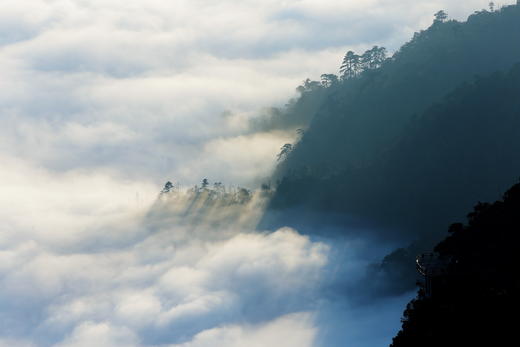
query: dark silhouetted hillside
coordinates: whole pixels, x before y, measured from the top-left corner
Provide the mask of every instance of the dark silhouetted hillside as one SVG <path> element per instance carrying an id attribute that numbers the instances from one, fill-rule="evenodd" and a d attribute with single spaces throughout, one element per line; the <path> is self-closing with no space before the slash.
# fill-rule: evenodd
<path id="1" fill-rule="evenodd" d="M 481 11 L 470 16 L 466 22 L 436 20 L 431 27 L 418 33 L 392 57 L 383 61 L 378 67 L 350 75 L 333 84 L 308 81 L 300 88 L 301 98 L 291 102 L 289 106 L 268 118 L 271 129 L 278 123 L 306 127 L 305 133 L 281 162 L 274 177 L 278 182 L 276 192 L 258 227 L 265 228 L 291 226 L 308 233 L 370 232 L 379 237 L 397 239 L 404 247 L 389 254 L 380 264 L 370 267 L 368 278 L 375 274 L 385 282 L 384 288 L 372 288 L 374 293 L 397 294 L 412 289 L 415 282 L 411 265 L 414 255 L 428 249 L 442 237 L 441 231 L 452 221 L 462 218 L 475 201 L 493 201 L 520 177 L 520 66 L 520 6 L 507 6 L 496 12 Z"/>
<path id="2" fill-rule="evenodd" d="M 520 245 L 520 183 L 505 193 L 503 200 L 491 204 L 479 203 L 469 215 L 467 225 L 453 224 L 449 230 L 451 235 L 435 247 L 437 259 L 444 259 L 443 269 L 436 275 L 431 277 L 431 291 L 420 290 L 417 298 L 409 303 L 404 315 L 402 329 L 393 340 L 392 347 L 425 346 L 503 346 L 514 345 L 517 338 L 517 314 L 520 307 L 520 280 L 518 276 Z"/>
<path id="3" fill-rule="evenodd" d="M 263 227 L 274 227 L 296 223 L 285 210 L 301 208 L 311 211 L 321 220 L 320 213 L 347 215 L 350 220 L 365 222 L 408 235 L 427 234 L 462 216 L 475 200 L 496 199 L 501 191 L 512 184 L 520 173 L 520 158 L 516 154 L 520 144 L 519 102 L 520 84 L 518 68 L 511 69 L 520 58 L 520 6 L 510 6 L 496 12 L 479 12 L 469 17 L 467 22 L 437 21 L 428 29 L 419 33 L 379 68 L 372 69 L 327 88 L 315 86 L 320 95 L 313 100 L 323 100 L 306 132 L 280 165 L 277 174 L 279 182 L 276 194 L 262 223 Z M 308 87 L 305 99 L 314 92 Z M 425 229 L 424 221 L 433 224 Z"/>
<path id="4" fill-rule="evenodd" d="M 517 43 L 520 39 L 520 7 L 510 5 L 499 12 L 480 12 L 470 16 L 465 23 L 454 21 L 436 22 L 429 28 L 417 34 L 379 68 L 371 69 L 360 75 L 333 86 L 324 97 L 320 88 L 315 88 L 323 103 L 317 109 L 307 132 L 286 162 L 280 167 L 279 175 L 283 176 L 294 170 L 307 169 L 316 174 L 322 172 L 324 166 L 331 170 L 351 169 L 373 163 L 402 133 L 414 115 L 421 114 L 434 103 L 465 82 L 471 82 L 476 75 L 487 75 L 497 71 L 506 71 L 520 60 L 520 47 Z"/>

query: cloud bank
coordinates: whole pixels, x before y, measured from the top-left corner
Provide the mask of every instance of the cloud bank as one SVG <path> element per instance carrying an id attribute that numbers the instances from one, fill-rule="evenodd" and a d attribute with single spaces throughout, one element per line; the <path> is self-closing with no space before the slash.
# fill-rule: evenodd
<path id="1" fill-rule="evenodd" d="M 373 304 L 389 310 L 387 316 L 373 315 L 374 307 L 362 308 L 342 296 L 343 287 L 360 276 L 358 266 L 372 260 L 364 252 L 372 246 L 362 240 L 339 241 L 313 240 L 287 227 L 273 232 L 258 232 L 248 228 L 256 220 L 260 203 L 255 197 L 247 205 L 221 206 L 212 211 L 200 206 L 194 209 L 192 202 L 180 193 L 170 198 L 138 202 L 133 200 L 133 189 L 120 182 L 111 182 L 115 190 L 107 189 L 108 177 L 59 176 L 60 185 L 65 185 L 70 193 L 55 193 L 56 183 L 47 172 L 39 172 L 43 177 L 29 185 L 20 184 L 12 189 L 19 191 L 18 199 L 11 199 L 12 209 L 2 217 L 16 233 L 3 233 L 0 245 L 0 345 L 13 346 L 165 346 L 175 347 L 224 345 L 229 346 L 339 346 L 348 341 L 369 346 L 388 340 L 397 327 L 402 304 L 408 297 Z M 31 208 L 23 217 L 15 215 L 37 195 L 48 197 L 47 204 Z M 368 332 L 378 319 L 390 328 L 382 331 Z M 12 225 L 24 219 L 28 224 Z M 52 210 L 63 211 L 58 216 Z"/>
<path id="2" fill-rule="evenodd" d="M 225 178 L 235 183 L 250 184 L 269 175 L 277 151 L 293 134 L 259 134 L 247 137 L 247 119 L 264 106 L 283 104 L 294 92 L 294 88 L 306 77 L 318 78 L 323 72 L 335 72 L 346 49 L 363 49 L 376 43 L 395 49 L 416 30 L 428 26 L 436 9 L 445 8 L 454 18 L 460 18 L 486 4 L 479 0 L 456 3 L 445 1 L 322 1 L 228 1 L 150 1 L 94 0 L 84 1 L 4 0 L 0 12 L 0 74 L 1 150 L 59 172 L 76 169 L 111 170 L 124 177 L 158 180 L 173 176 L 180 181 L 193 183 L 209 173 L 222 182 Z M 245 155 L 237 156 L 233 148 L 240 148 Z"/>
<path id="3" fill-rule="evenodd" d="M 138 208 L 121 219 L 134 222 L 126 227 L 120 223 L 120 212 L 127 203 L 123 191 L 115 194 L 124 196 L 99 207 L 99 197 L 77 201 L 72 194 L 58 195 L 48 208 L 55 209 L 66 201 L 69 205 L 69 219 L 58 216 L 59 225 L 45 218 L 46 213 L 27 215 L 35 225 L 28 227 L 30 235 L 18 235 L 1 239 L 0 262 L 0 334 L 7 345 L 64 346 L 202 346 L 210 344 L 239 345 L 251 338 L 261 345 L 285 336 L 285 346 L 311 346 L 316 333 L 311 312 L 314 306 L 320 281 L 320 272 L 327 264 L 328 245 L 310 240 L 291 229 L 282 229 L 269 234 L 234 230 L 218 230 L 201 218 L 196 234 L 181 229 L 190 227 L 172 223 L 172 213 L 155 214 L 153 220 L 144 217 Z M 26 189 L 27 196 L 34 196 L 47 188 L 46 196 L 53 197 L 53 184 Z M 100 219 L 95 224 L 79 220 L 81 215 L 95 212 Z M 95 187 L 90 176 L 86 182 L 61 180 L 73 187 L 79 186 Z M 24 196 L 19 205 L 26 205 Z M 24 225 L 16 228 L 23 233 Z M 62 231 L 65 222 L 69 228 Z M 165 204 L 176 204 L 175 200 Z"/>
<path id="4" fill-rule="evenodd" d="M 399 314 L 407 297 L 373 304 L 384 309 L 385 314 L 374 314 L 375 307 L 360 308 L 340 295 L 343 287 L 360 276 L 357 264 L 366 264 L 376 255 L 365 242 L 346 241 L 345 245 L 327 240 L 314 240 L 288 229 L 258 232 L 246 227 L 255 213 L 240 211 L 245 221 L 217 226 L 210 218 L 195 227 L 165 213 L 153 213 L 160 185 L 169 179 L 191 185 L 204 177 L 228 183 L 254 185 L 270 175 L 279 148 L 295 135 L 280 132 L 252 133 L 248 122 L 263 106 L 281 105 L 294 95 L 294 88 L 306 77 L 318 79 L 321 73 L 336 72 L 342 56 L 347 49 L 361 50 L 375 44 L 395 49 L 415 31 L 430 25 L 432 14 L 443 7 L 456 19 L 486 5 L 487 1 L 354 1 L 324 0 L 265 1 L 153 0 L 3 0 L 0 10 L 0 193 L 0 346 L 190 346 L 344 346 L 379 346 L 397 330 Z M 375 326 L 388 329 L 370 331 Z"/>

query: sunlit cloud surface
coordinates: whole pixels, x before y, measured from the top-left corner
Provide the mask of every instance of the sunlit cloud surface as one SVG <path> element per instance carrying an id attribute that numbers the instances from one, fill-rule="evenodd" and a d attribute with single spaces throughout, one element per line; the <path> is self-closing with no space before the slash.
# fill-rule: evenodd
<path id="1" fill-rule="evenodd" d="M 381 346 L 398 326 L 403 297 L 386 303 L 388 316 L 348 309 L 348 299 L 337 305 L 322 296 L 323 287 L 340 288 L 343 281 L 355 275 L 335 272 L 340 263 L 333 255 L 337 245 L 304 236 L 291 229 L 254 232 L 251 221 L 258 217 L 262 204 L 229 213 L 227 222 L 218 225 L 207 215 L 196 228 L 185 223 L 168 208 L 157 207 L 158 191 L 167 179 L 188 187 L 206 177 L 233 185 L 256 186 L 271 175 L 280 146 L 294 138 L 295 134 L 283 132 L 255 133 L 248 128 L 248 120 L 267 106 L 280 106 L 296 95 L 295 87 L 307 77 L 318 79 L 321 73 L 337 73 L 339 62 L 347 49 L 360 51 L 377 43 L 394 51 L 416 31 L 429 26 L 434 12 L 444 7 L 453 18 L 461 18 L 487 5 L 487 1 L 298 0 L 290 1 L 172 0 L 2 0 L 0 7 L 0 283 L 0 346 L 43 346 L 162 346 L 181 347 L 226 346 L 318 347 L 361 343 Z M 367 330 L 391 319 L 396 323 L 378 335 Z M 242 217 L 240 224 L 230 220 L 234 213 Z"/>

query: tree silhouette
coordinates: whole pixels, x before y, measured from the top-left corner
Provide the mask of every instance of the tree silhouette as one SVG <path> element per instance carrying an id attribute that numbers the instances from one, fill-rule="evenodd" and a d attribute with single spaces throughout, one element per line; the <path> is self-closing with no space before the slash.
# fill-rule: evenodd
<path id="1" fill-rule="evenodd" d="M 302 85 L 297 87 L 296 89 L 299 93 L 303 94 L 306 93 L 310 93 L 319 89 L 322 88 L 322 84 L 320 82 L 311 80 L 308 77 L 303 83 Z"/>
<path id="2" fill-rule="evenodd" d="M 370 69 L 375 69 L 381 67 L 383 63 L 386 59 L 386 48 L 382 47 L 375 46 L 371 49 L 366 51 L 361 57 L 361 65 L 363 70 Z"/>
<path id="3" fill-rule="evenodd" d="M 164 186 L 161 192 L 164 193 L 169 193 L 174 187 L 173 183 L 169 181 L 167 181 Z"/>
<path id="4" fill-rule="evenodd" d="M 344 80 L 352 78 L 357 76 L 361 69 L 361 57 L 352 51 L 348 51 L 345 56 L 342 62 L 340 69 L 341 78 Z"/>
<path id="5" fill-rule="evenodd" d="M 435 22 L 444 22 L 448 17 L 447 13 L 443 10 L 441 10 L 434 14 L 435 18 Z"/>
<path id="6" fill-rule="evenodd" d="M 322 74 L 321 77 L 321 84 L 326 88 L 328 88 L 337 84 L 338 82 L 339 81 L 337 76 L 333 74 Z"/>
<path id="7" fill-rule="evenodd" d="M 277 156 L 277 160 L 279 161 L 287 157 L 292 150 L 293 149 L 293 145 L 288 143 L 282 146 L 281 149 L 280 153 Z"/>

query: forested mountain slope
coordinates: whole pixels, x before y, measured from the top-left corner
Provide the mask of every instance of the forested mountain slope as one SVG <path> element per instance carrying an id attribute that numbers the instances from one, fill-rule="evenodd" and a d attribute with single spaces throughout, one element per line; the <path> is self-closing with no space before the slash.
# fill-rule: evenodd
<path id="1" fill-rule="evenodd" d="M 435 247 L 434 261 L 428 266 L 433 269 L 428 277 L 429 287 L 421 289 L 417 298 L 408 305 L 404 315 L 402 329 L 394 339 L 392 347 L 423 346 L 507 346 L 517 339 L 517 322 L 516 315 L 520 306 L 520 283 L 518 279 L 520 230 L 520 183 L 505 193 L 503 200 L 490 204 L 478 204 L 472 213 L 468 215 L 468 225 L 453 224 L 450 229 L 451 235 Z"/>
<path id="2" fill-rule="evenodd" d="M 520 6 L 509 6 L 495 12 L 482 11 L 470 16 L 466 22 L 436 20 L 430 28 L 417 34 L 395 54 L 376 69 L 369 69 L 350 78 L 320 88 L 311 86 L 302 93 L 302 98 L 318 92 L 321 102 L 305 133 L 279 166 L 276 176 L 279 181 L 276 194 L 260 226 L 278 226 L 292 223 L 286 214 L 276 212 L 298 208 L 303 208 L 316 214 L 327 213 L 349 216 L 401 232 L 415 233 L 424 222 L 432 223 L 427 232 L 435 230 L 462 214 L 474 201 L 493 199 L 520 175 L 520 158 L 516 155 L 520 146 L 519 102 L 520 88 L 519 68 L 511 69 L 520 59 Z M 296 117 L 290 109 L 277 117 Z"/>
<path id="3" fill-rule="evenodd" d="M 297 195 L 316 210 L 326 206 L 342 210 L 387 225 L 407 227 L 421 227 L 421 223 L 428 222 L 432 226 L 460 216 L 475 201 L 494 198 L 520 175 L 520 93 L 520 64 L 506 73 L 497 73 L 460 87 L 437 104 L 432 106 L 411 124 L 398 142 L 371 165 L 355 170 L 344 171 L 317 179 L 308 173 L 285 177 L 279 187 L 276 203 L 284 204 L 283 197 Z"/>
<path id="4" fill-rule="evenodd" d="M 312 123 L 305 135 L 281 169 L 282 175 L 291 170 L 301 170 L 304 166 L 318 173 L 325 167 L 338 170 L 360 166 L 370 163 L 395 140 L 412 117 L 423 112 L 429 106 L 465 81 L 471 81 L 477 75 L 486 75 L 496 71 L 508 69 L 520 60 L 520 9 L 516 6 L 509 6 L 498 12 L 480 12 L 469 17 L 466 23 L 436 20 L 430 28 L 417 34 L 378 69 L 370 69 L 331 88 L 315 115 Z"/>

